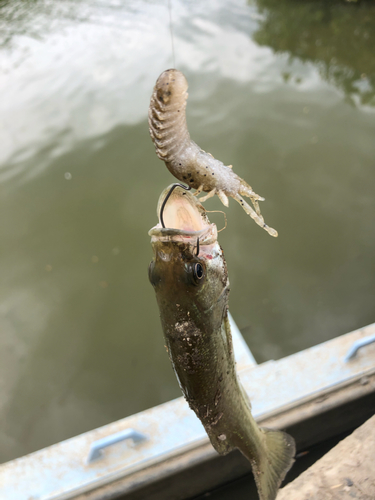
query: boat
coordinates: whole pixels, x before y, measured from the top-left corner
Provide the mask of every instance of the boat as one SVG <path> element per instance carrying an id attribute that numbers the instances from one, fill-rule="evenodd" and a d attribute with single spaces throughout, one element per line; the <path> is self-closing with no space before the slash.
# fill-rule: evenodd
<path id="1" fill-rule="evenodd" d="M 250 478 L 250 468 L 246 459 L 237 450 L 225 456 L 219 456 L 212 447 L 202 425 L 183 398 L 179 398 L 0 465 L 0 498 L 8 500 L 110 500 L 114 499 L 131 500 L 143 499 L 158 500 L 192 499 L 244 477 Z M 271 360 L 258 365 L 241 335 L 232 317 L 231 322 L 236 361 L 240 379 L 252 402 L 253 414 L 260 425 L 285 430 L 295 438 L 297 447 L 297 461 L 290 474 L 295 475 L 309 450 L 332 443 L 361 425 L 375 413 L 375 323 L 278 360 Z"/>

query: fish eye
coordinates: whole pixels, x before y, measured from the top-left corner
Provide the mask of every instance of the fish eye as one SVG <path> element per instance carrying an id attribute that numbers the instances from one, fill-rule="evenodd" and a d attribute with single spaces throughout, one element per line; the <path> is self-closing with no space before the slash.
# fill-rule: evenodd
<path id="1" fill-rule="evenodd" d="M 194 282 L 197 284 L 199 284 L 203 279 L 205 275 L 205 272 L 204 268 L 200 262 L 193 264 L 193 274 Z"/>

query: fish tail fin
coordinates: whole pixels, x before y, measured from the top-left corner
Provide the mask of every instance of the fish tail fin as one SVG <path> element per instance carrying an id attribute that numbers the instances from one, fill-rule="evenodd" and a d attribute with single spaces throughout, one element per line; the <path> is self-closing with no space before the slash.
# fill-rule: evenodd
<path id="1" fill-rule="evenodd" d="M 295 441 L 291 436 L 284 432 L 265 428 L 260 428 L 264 438 L 264 449 L 259 461 L 252 459 L 252 467 L 260 499 L 263 500 L 275 500 L 279 486 L 294 462 L 295 450 Z"/>

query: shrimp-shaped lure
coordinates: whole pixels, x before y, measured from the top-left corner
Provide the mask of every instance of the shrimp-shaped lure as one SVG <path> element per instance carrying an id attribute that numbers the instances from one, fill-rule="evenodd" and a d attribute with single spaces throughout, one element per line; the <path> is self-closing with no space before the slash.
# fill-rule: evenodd
<path id="1" fill-rule="evenodd" d="M 228 207 L 228 197 L 234 198 L 254 221 L 272 236 L 278 236 L 277 231 L 266 224 L 260 212 L 258 201 L 265 200 L 255 193 L 249 184 L 233 172 L 232 166 L 226 166 L 210 154 L 202 150 L 191 138 L 187 127 L 185 110 L 188 96 L 188 83 L 183 73 L 175 69 L 170 69 L 163 72 L 158 78 L 152 94 L 149 110 L 149 126 L 150 134 L 155 146 L 157 156 L 164 161 L 170 172 L 179 180 L 196 189 L 195 196 L 203 192 L 209 193 L 198 200 L 203 202 L 216 194 L 224 205 Z M 250 198 L 254 209 L 242 198 L 246 196 Z"/>

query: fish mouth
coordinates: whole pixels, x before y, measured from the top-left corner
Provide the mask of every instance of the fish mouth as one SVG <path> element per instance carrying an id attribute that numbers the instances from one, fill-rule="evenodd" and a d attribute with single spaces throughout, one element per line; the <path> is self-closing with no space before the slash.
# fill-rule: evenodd
<path id="1" fill-rule="evenodd" d="M 198 238 L 200 245 L 209 245 L 217 242 L 217 230 L 216 225 L 210 222 L 207 216 L 204 208 L 196 197 L 189 192 L 177 185 L 171 193 L 173 184 L 165 189 L 160 196 L 157 207 L 157 214 L 160 222 L 147 233 L 152 237 L 152 241 L 177 241 L 195 244 Z M 163 203 L 168 195 L 168 199 L 164 206 Z M 164 212 L 161 214 L 162 207 Z M 164 222 L 164 228 L 162 222 Z"/>

